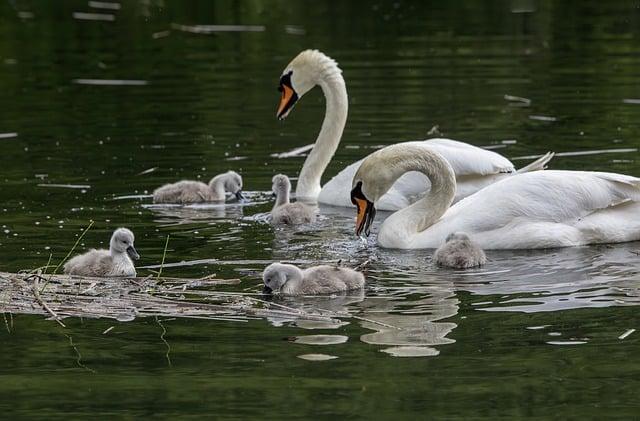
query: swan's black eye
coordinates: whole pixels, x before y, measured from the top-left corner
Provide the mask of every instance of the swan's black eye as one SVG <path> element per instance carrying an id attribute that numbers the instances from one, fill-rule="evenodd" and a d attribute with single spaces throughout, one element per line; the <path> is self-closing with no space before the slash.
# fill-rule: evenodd
<path id="1" fill-rule="evenodd" d="M 266 283 L 270 283 L 271 281 L 271 280 L 269 277 L 267 280 L 266 278 Z"/>

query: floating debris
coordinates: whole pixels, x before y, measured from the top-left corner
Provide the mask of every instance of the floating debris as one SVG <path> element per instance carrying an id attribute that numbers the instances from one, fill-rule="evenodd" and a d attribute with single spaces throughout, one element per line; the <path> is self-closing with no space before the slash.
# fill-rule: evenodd
<path id="1" fill-rule="evenodd" d="M 610 153 L 624 153 L 637 152 L 639 148 L 620 148 L 618 149 L 609 149 L 597 150 L 581 151 L 565 152 L 561 152 L 555 153 L 555 157 L 570 156 L 575 156 L 594 155 Z M 536 159 L 541 157 L 545 155 L 528 155 L 524 156 L 519 156 L 510 158 L 510 160 L 523 160 Z"/>
<path id="2" fill-rule="evenodd" d="M 630 329 L 629 329 L 623 333 L 623 334 L 618 337 L 619 340 L 623 340 L 627 338 L 630 335 L 636 331 L 636 329 L 632 329 L 634 328 Z"/>
<path id="3" fill-rule="evenodd" d="M 557 117 L 538 115 L 528 115 L 529 119 L 533 120 L 549 122 L 553 122 L 557 121 Z"/>
<path id="4" fill-rule="evenodd" d="M 72 15 L 74 19 L 82 20 L 103 21 L 115 21 L 115 15 L 109 14 L 94 13 L 78 12 L 74 12 Z"/>
<path id="5" fill-rule="evenodd" d="M 504 100 L 517 103 L 522 106 L 528 106 L 531 104 L 531 100 L 527 98 L 516 96 L 505 94 L 504 96 Z"/>
<path id="6" fill-rule="evenodd" d="M 439 129 L 439 125 L 434 125 L 427 133 L 428 136 L 442 136 L 442 134 L 440 130 Z"/>
<path id="7" fill-rule="evenodd" d="M 315 143 L 311 144 L 307 145 L 293 149 L 287 152 L 279 153 L 274 153 L 269 156 L 273 157 L 280 158 L 285 158 L 296 157 L 301 155 L 314 148 Z"/>
<path id="8" fill-rule="evenodd" d="M 166 31 L 161 31 L 153 33 L 152 36 L 153 39 L 158 39 L 168 37 L 171 33 L 171 31 L 169 30 L 164 30 Z"/>
<path id="9" fill-rule="evenodd" d="M 34 14 L 32 12 L 26 11 L 18 11 L 17 14 L 18 17 L 22 19 L 32 19 L 34 18 Z"/>
<path id="10" fill-rule="evenodd" d="M 155 166 L 157 167 L 153 167 L 140 172 L 140 173 L 137 174 L 138 176 L 148 174 L 153 172 L 157 170 L 159 167 Z"/>
<path id="11" fill-rule="evenodd" d="M 88 189 L 92 187 L 89 185 L 64 184 L 58 184 L 40 183 L 42 184 L 37 184 L 38 187 L 60 188 L 77 189 Z"/>
<path id="12" fill-rule="evenodd" d="M 589 343 L 586 341 L 547 341 L 546 343 L 551 345 L 566 346 L 575 345 L 579 345 Z"/>
<path id="13" fill-rule="evenodd" d="M 306 354 L 298 355 L 297 358 L 298 358 L 309 361 L 326 361 L 336 359 L 339 357 L 333 355 L 323 354 L 309 353 L 311 354 Z"/>
<path id="14" fill-rule="evenodd" d="M 83 85 L 89 85 L 112 86 L 138 86 L 147 85 L 149 81 L 143 80 L 130 80 L 108 79 L 73 79 L 72 83 Z"/>
<path id="15" fill-rule="evenodd" d="M 93 8 L 111 10 L 119 10 L 121 9 L 121 5 L 122 4 L 113 2 L 95 1 L 88 1 L 88 6 Z"/>
<path id="16" fill-rule="evenodd" d="M 517 140 L 513 139 L 507 139 L 505 140 L 501 140 L 501 143 L 505 145 L 510 145 L 517 144 Z"/>
<path id="17" fill-rule="evenodd" d="M 623 99 L 623 103 L 630 104 L 640 104 L 640 99 Z"/>
<path id="18" fill-rule="evenodd" d="M 48 315 L 64 328 L 63 320 L 68 317 L 103 318 L 121 321 L 131 321 L 141 317 L 177 317 L 240 322 L 269 317 L 282 317 L 305 320 L 333 321 L 338 317 L 349 317 L 349 314 L 337 314 L 321 309 L 310 311 L 298 309 L 237 293 L 211 290 L 216 286 L 241 283 L 239 279 L 218 279 L 211 277 L 192 279 L 149 276 L 142 278 L 100 278 L 45 274 L 39 271 L 24 273 L 10 273 L 0 272 L 0 288 L 3 292 L 3 299 L 0 305 L 0 312 L 8 313 Z M 347 337 L 341 337 L 341 341 L 336 343 L 346 342 Z"/>
<path id="19" fill-rule="evenodd" d="M 0 139 L 5 139 L 14 138 L 18 136 L 18 133 L 14 132 L 9 132 L 11 133 L 0 133 Z"/>
<path id="20" fill-rule="evenodd" d="M 292 25 L 285 25 L 284 29 L 286 33 L 293 35 L 304 35 L 306 34 L 306 30 L 302 26 Z"/>
<path id="21" fill-rule="evenodd" d="M 184 25 L 175 23 L 171 23 L 171 28 L 185 32 L 200 34 L 209 34 L 219 32 L 261 32 L 265 31 L 265 26 L 257 25 Z"/>
<path id="22" fill-rule="evenodd" d="M 541 330 L 551 326 L 552 325 L 541 325 L 537 326 L 532 326 L 526 327 L 526 329 L 531 330 Z"/>

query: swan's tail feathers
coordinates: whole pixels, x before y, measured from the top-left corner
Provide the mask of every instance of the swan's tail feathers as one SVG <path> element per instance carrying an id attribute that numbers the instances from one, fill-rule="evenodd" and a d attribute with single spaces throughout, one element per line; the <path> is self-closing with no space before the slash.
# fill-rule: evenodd
<path id="1" fill-rule="evenodd" d="M 520 174 L 529 172 L 538 171 L 546 169 L 549 161 L 554 157 L 555 153 L 550 151 L 546 153 L 546 154 L 539 158 L 537 160 L 518 170 L 515 172 Z"/>

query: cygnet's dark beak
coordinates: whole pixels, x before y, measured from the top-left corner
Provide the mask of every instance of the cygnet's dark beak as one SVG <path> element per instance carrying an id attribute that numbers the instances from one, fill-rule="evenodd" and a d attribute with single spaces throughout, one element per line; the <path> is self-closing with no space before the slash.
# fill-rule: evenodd
<path id="1" fill-rule="evenodd" d="M 236 199 L 240 201 L 240 200 L 244 200 L 246 198 L 243 195 L 243 194 L 242 190 L 238 190 L 235 194 Z"/>
<path id="2" fill-rule="evenodd" d="M 130 258 L 132 258 L 133 260 L 137 260 L 141 257 L 139 255 L 133 246 L 133 244 L 126 249 L 126 251 Z"/>
<path id="3" fill-rule="evenodd" d="M 270 294 L 274 291 L 271 288 L 265 285 L 263 289 L 263 293 L 266 294 Z"/>

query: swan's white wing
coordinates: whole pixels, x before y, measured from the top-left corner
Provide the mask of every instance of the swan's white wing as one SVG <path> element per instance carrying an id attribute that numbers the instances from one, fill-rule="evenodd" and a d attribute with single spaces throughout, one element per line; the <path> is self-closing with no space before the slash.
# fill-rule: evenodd
<path id="1" fill-rule="evenodd" d="M 512 163 L 505 157 L 492 151 L 480 148 L 466 143 L 444 138 L 435 138 L 424 141 L 416 142 L 407 142 L 428 146 L 431 150 L 435 150 L 446 158 L 454 170 L 456 177 L 472 175 L 487 175 L 503 173 L 514 173 L 515 169 Z"/>
<path id="2" fill-rule="evenodd" d="M 458 179 L 458 192 L 456 196 L 456 201 L 471 194 L 503 177 L 508 173 L 514 173 L 515 169 L 510 161 L 499 154 L 458 141 L 447 139 L 436 138 L 423 141 L 406 142 L 438 152 L 449 161 Z M 379 210 L 388 211 L 393 211 L 401 209 L 413 203 L 425 195 L 430 190 L 430 183 L 427 177 L 419 172 L 408 172 L 398 179 L 391 188 L 378 202 L 376 206 Z M 362 161 L 361 160 L 349 165 L 324 185 L 318 199 L 320 203 L 336 206 L 351 207 L 350 193 L 353 178 Z"/>
<path id="3" fill-rule="evenodd" d="M 640 240 L 640 178 L 611 173 L 571 171 L 540 171 L 513 176 L 491 185 L 477 193 L 464 199 L 450 208 L 437 223 L 416 237 L 416 243 L 425 247 L 433 247 L 441 243 L 448 233 L 455 231 L 466 231 L 484 248 L 533 248 L 567 246 L 594 243 Z"/>

